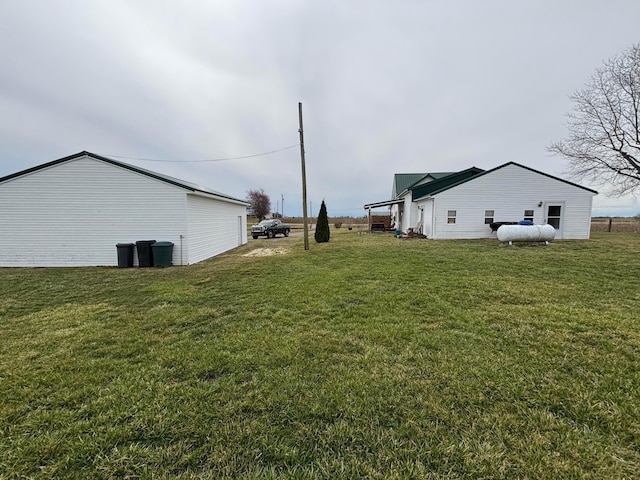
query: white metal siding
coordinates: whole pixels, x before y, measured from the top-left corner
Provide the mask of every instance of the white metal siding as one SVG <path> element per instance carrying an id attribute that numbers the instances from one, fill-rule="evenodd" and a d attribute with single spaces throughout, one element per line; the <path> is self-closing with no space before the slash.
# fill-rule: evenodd
<path id="1" fill-rule="evenodd" d="M 406 230 L 412 229 L 417 232 L 419 225 L 420 218 L 419 217 L 420 213 L 417 204 L 411 200 L 411 195 L 409 194 L 406 199 L 406 206 L 405 211 L 406 213 L 405 218 Z"/>
<path id="2" fill-rule="evenodd" d="M 394 224 L 394 228 L 399 229 L 401 229 L 400 216 L 400 212 L 401 210 L 399 205 L 398 204 L 394 204 L 390 206 L 390 212 L 391 220 Z"/>
<path id="3" fill-rule="evenodd" d="M 404 202 L 401 209 L 399 213 L 400 219 L 400 229 L 405 232 L 412 227 L 411 222 L 411 216 L 412 200 L 411 193 L 407 193 L 403 198 Z"/>
<path id="4" fill-rule="evenodd" d="M 434 203 L 432 199 L 427 199 L 421 201 L 417 203 L 418 208 L 423 210 L 423 219 L 422 232 L 427 238 L 432 238 L 432 231 L 433 209 L 433 205 Z"/>
<path id="5" fill-rule="evenodd" d="M 484 210 L 494 210 L 494 221 L 515 221 L 522 220 L 525 210 L 534 210 L 534 223 L 539 224 L 545 223 L 544 203 L 564 202 L 563 239 L 585 239 L 589 238 L 592 199 L 594 194 L 586 190 L 515 165 L 508 165 L 443 192 L 435 196 L 434 213 L 433 238 L 445 239 L 480 238 L 495 236 L 484 222 Z M 456 210 L 456 224 L 447 224 L 447 214 L 449 210 Z"/>
<path id="6" fill-rule="evenodd" d="M 60 266 L 117 265 L 117 243 L 134 243 L 138 240 L 171 241 L 179 245 L 180 234 L 186 234 L 185 190 L 141 174 L 88 157 L 79 158 L 9 180 L 0 186 L 0 266 Z"/>
<path id="7" fill-rule="evenodd" d="M 190 194 L 187 198 L 188 212 L 188 234 L 187 239 L 189 255 L 189 264 L 196 263 L 247 243 L 246 206 L 239 205 L 202 196 Z M 242 227 L 240 232 L 238 226 L 238 217 L 242 218 Z"/>

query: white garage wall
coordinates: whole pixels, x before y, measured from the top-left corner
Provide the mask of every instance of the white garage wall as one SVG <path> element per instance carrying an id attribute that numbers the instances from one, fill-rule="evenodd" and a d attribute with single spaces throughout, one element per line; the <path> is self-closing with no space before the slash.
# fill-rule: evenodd
<path id="1" fill-rule="evenodd" d="M 187 198 L 188 232 L 187 242 L 189 255 L 188 260 L 190 264 L 196 263 L 247 243 L 246 206 L 235 204 L 196 194 L 188 194 Z"/>
<path id="2" fill-rule="evenodd" d="M 0 266 L 54 266 L 117 265 L 116 243 L 134 243 L 138 240 L 172 241 L 179 246 L 180 235 L 186 234 L 186 202 L 184 189 L 133 171 L 97 160 L 88 156 L 84 156 L 9 180 L 0 185 Z"/>

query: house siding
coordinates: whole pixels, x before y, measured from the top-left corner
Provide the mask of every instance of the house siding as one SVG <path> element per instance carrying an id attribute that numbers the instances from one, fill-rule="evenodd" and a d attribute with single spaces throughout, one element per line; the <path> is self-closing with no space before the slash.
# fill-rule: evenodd
<path id="1" fill-rule="evenodd" d="M 117 266 L 117 243 L 134 243 L 139 240 L 171 241 L 180 246 L 180 235 L 186 234 L 185 190 L 136 172 L 100 161 L 88 156 L 84 156 L 8 180 L 0 185 L 0 266 Z M 174 260 L 182 253 L 174 249 Z"/>
<path id="2" fill-rule="evenodd" d="M 433 210 L 434 201 L 431 199 L 427 199 L 417 203 L 418 210 L 422 210 L 423 225 L 420 233 L 424 234 L 428 238 L 432 238 L 432 232 Z"/>
<path id="3" fill-rule="evenodd" d="M 247 243 L 246 206 L 238 205 L 198 195 L 188 194 L 187 201 L 188 235 L 187 239 L 189 255 L 189 263 L 196 263 Z M 238 226 L 238 217 L 241 217 L 241 227 Z"/>
<path id="4" fill-rule="evenodd" d="M 589 239 L 591 208 L 594 193 L 584 189 L 515 165 L 506 166 L 434 195 L 434 209 L 433 238 L 452 239 L 495 237 L 488 225 L 484 224 L 484 210 L 494 210 L 494 221 L 517 221 L 523 218 L 524 210 L 534 210 L 534 223 L 541 224 L 546 223 L 545 210 L 546 204 L 556 202 L 564 204 L 564 218 L 562 232 L 555 238 L 574 239 Z M 447 214 L 449 210 L 456 210 L 456 224 L 447 224 Z"/>
<path id="5" fill-rule="evenodd" d="M 390 208 L 391 221 L 394 223 L 394 228 L 406 231 L 407 227 L 409 224 L 411 212 L 411 196 L 410 191 L 403 196 L 398 198 L 398 200 L 402 200 L 402 203 L 392 205 Z"/>
<path id="6" fill-rule="evenodd" d="M 412 201 L 411 194 L 409 193 L 403 197 L 404 202 L 403 207 L 401 215 L 402 220 L 401 225 L 401 230 L 405 232 L 410 228 L 413 227 L 414 219 L 411 217 L 414 217 L 413 211 L 415 208 Z"/>

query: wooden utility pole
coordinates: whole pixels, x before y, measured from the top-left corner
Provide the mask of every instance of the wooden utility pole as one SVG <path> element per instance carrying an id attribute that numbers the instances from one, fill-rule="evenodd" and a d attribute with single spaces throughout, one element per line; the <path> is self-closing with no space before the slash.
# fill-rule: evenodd
<path id="1" fill-rule="evenodd" d="M 304 245 L 305 250 L 309 249 L 308 229 L 307 208 L 306 174 L 304 143 L 303 128 L 302 105 L 300 101 L 298 105 L 299 115 L 299 124 L 300 146 L 301 157 L 302 175 L 302 191 L 303 211 Z"/>

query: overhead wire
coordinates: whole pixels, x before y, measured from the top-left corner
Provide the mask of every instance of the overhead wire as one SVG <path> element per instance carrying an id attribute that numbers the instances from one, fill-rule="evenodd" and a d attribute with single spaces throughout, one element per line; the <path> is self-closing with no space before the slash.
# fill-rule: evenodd
<path id="1" fill-rule="evenodd" d="M 101 154 L 107 157 L 154 162 L 179 163 L 194 163 L 217 162 L 252 158 L 269 155 L 287 150 L 292 148 L 299 147 L 299 143 L 293 145 L 270 151 L 250 155 L 220 158 L 208 159 L 186 160 L 164 159 L 148 158 L 128 156 L 117 155 Z"/>

